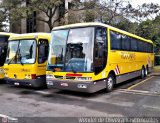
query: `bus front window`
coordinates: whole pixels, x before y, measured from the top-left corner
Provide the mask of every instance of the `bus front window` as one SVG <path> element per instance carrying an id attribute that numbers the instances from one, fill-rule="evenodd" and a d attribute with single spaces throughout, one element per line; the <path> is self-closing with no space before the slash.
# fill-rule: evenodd
<path id="1" fill-rule="evenodd" d="M 8 52 L 6 60 L 6 63 L 11 64 L 9 63 L 13 64 L 12 63 L 18 64 L 22 63 L 20 64 L 33 64 L 35 62 L 36 54 L 36 41 L 34 40 L 20 40 L 18 41 L 10 41 L 9 44 L 8 48 Z"/>
<path id="2" fill-rule="evenodd" d="M 20 55 L 20 58 L 19 58 L 17 63 L 29 64 L 33 64 L 35 62 L 36 52 L 36 41 L 34 40 L 22 40 L 24 41 L 20 41 L 18 55 Z"/>
<path id="3" fill-rule="evenodd" d="M 69 30 L 56 30 L 58 31 L 53 31 L 52 33 L 52 37 L 51 42 L 50 51 L 48 59 L 48 64 L 52 66 L 52 69 L 59 68 L 59 69 L 63 69 L 64 65 L 65 51 L 66 44 L 68 33 Z"/>
<path id="4" fill-rule="evenodd" d="M 8 44 L 8 50 L 6 59 L 6 63 L 15 63 L 15 59 L 14 61 L 16 53 L 16 52 L 18 48 L 19 41 L 10 41 Z"/>
<path id="5" fill-rule="evenodd" d="M 57 67 L 58 67 L 62 70 L 60 71 L 75 72 L 90 72 L 92 71 L 93 57 L 94 31 L 94 27 L 87 27 L 85 28 L 78 28 L 70 29 L 55 31 L 52 32 L 52 37 L 50 51 L 49 58 L 48 63 L 49 61 L 49 67 L 50 65 L 52 66 L 51 68 L 53 69 Z"/>

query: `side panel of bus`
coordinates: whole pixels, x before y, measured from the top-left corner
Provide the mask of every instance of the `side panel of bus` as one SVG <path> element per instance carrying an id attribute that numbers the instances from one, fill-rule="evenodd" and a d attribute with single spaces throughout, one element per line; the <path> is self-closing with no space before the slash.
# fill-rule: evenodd
<path id="1" fill-rule="evenodd" d="M 114 71 L 114 72 L 117 77 L 116 76 L 117 81 L 116 83 L 122 82 L 132 78 L 134 78 L 141 75 L 141 71 L 143 67 L 146 69 L 148 68 L 149 70 L 153 67 L 154 55 L 153 53 L 141 52 L 121 50 L 112 50 L 111 47 L 111 42 L 110 29 L 108 35 L 109 40 L 109 44 L 108 59 L 107 67 L 108 75 L 110 71 Z"/>
<path id="2" fill-rule="evenodd" d="M 6 33 L 8 34 L 6 35 L 0 34 L 0 79 L 4 79 L 4 72 L 3 67 L 5 60 L 7 52 L 8 41 L 8 37 L 9 38 L 11 34 Z"/>

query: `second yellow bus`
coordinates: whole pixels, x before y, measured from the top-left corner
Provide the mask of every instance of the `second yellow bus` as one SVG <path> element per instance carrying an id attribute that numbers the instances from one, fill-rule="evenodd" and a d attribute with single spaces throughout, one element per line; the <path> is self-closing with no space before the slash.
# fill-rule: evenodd
<path id="1" fill-rule="evenodd" d="M 26 86 L 31 86 L 36 88 L 46 86 L 46 73 L 45 75 L 46 67 L 46 63 L 48 55 L 48 51 L 50 36 L 50 34 L 46 33 L 31 33 L 27 34 L 21 34 L 13 36 L 10 37 L 9 40 L 7 57 L 5 63 L 4 68 L 5 76 L 5 80 L 6 80 L 8 84 L 17 85 L 17 86 L 21 85 Z"/>

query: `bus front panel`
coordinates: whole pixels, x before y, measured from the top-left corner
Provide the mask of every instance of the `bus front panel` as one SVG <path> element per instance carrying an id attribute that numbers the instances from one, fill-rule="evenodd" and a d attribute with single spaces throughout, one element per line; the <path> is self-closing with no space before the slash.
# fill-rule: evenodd
<path id="1" fill-rule="evenodd" d="M 36 87 L 42 87 L 46 86 L 46 71 L 45 73 L 47 56 L 46 52 L 47 53 L 48 53 L 46 48 L 49 48 L 45 45 L 48 44 L 48 40 L 44 39 L 22 39 L 20 40 L 15 40 L 9 41 L 8 54 L 5 65 L 5 79 L 6 79 L 8 84 L 19 85 L 29 86 Z M 47 43 L 44 42 L 47 41 Z"/>

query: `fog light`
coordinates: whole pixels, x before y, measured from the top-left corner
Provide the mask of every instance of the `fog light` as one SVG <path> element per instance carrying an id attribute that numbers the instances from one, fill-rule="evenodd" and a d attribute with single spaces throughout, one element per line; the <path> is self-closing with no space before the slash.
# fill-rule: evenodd
<path id="1" fill-rule="evenodd" d="M 85 84 L 78 84 L 77 87 L 80 88 L 87 88 L 87 85 Z"/>

